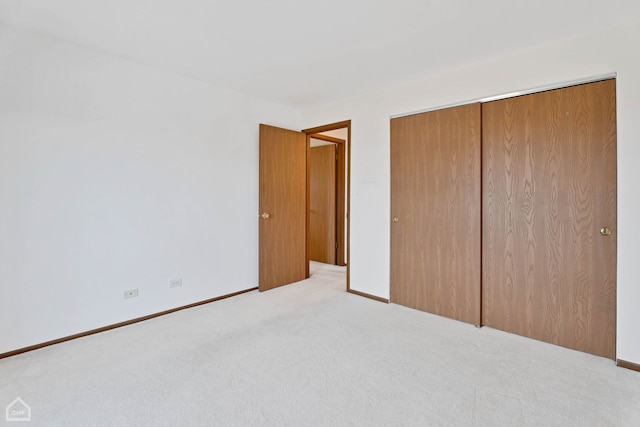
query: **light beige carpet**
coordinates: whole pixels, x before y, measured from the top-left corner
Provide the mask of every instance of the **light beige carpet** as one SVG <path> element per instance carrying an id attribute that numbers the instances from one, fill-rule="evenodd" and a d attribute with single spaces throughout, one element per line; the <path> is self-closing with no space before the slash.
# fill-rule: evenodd
<path id="1" fill-rule="evenodd" d="M 616 367 L 612 361 L 490 329 L 476 327 L 391 304 L 383 304 L 344 292 L 344 269 L 313 263 L 311 279 L 264 293 L 254 292 L 108 332 L 0 360 L 0 406 L 4 423 L 4 408 L 19 395 L 32 409 L 32 422 L 6 425 L 57 426 L 513 426 L 640 426 L 640 373 Z"/>

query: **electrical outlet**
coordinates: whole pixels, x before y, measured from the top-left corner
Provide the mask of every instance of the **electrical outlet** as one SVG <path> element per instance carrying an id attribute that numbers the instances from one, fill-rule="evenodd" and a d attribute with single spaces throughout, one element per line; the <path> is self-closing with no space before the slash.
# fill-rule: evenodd
<path id="1" fill-rule="evenodd" d="M 138 296 L 138 288 L 130 290 L 124 292 L 124 298 L 126 299 L 136 297 Z"/>
<path id="2" fill-rule="evenodd" d="M 182 285 L 182 279 L 180 278 L 178 279 L 173 279 L 169 280 L 169 286 L 170 288 L 181 287 Z"/>

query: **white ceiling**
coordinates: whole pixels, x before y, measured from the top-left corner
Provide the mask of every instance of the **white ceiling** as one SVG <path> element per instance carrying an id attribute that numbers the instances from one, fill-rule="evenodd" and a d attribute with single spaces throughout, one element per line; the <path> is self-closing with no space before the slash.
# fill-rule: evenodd
<path id="1" fill-rule="evenodd" d="M 528 47 L 640 16 L 640 1 L 636 0 L 418 0 L 229 0 L 0 0 L 0 22 L 102 51 L 284 104 L 301 107 L 333 101 L 376 86 L 390 84 L 513 50 Z"/>

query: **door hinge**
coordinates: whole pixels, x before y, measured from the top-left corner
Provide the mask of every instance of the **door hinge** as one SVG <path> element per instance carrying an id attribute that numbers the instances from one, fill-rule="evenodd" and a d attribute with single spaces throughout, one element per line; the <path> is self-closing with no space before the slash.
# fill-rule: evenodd
<path id="1" fill-rule="evenodd" d="M 338 244 L 336 241 L 335 246 L 335 248 L 338 249 Z"/>

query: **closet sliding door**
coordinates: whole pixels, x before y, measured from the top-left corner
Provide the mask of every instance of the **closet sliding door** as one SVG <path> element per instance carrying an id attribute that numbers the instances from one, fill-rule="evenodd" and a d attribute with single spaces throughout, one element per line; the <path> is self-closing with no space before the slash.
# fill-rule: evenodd
<path id="1" fill-rule="evenodd" d="M 483 153 L 483 248 L 482 323 L 487 326 L 613 359 L 615 355 L 616 311 L 616 119 L 615 80 L 610 80 L 486 103 L 482 105 Z"/>
<path id="2" fill-rule="evenodd" d="M 481 231 L 480 168 L 481 108 L 479 103 L 391 119 L 391 302 L 473 324 L 480 325 Z"/>

